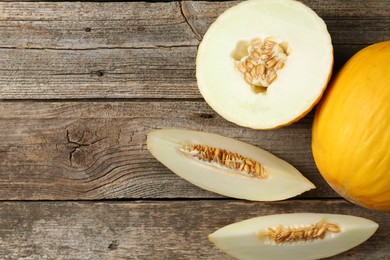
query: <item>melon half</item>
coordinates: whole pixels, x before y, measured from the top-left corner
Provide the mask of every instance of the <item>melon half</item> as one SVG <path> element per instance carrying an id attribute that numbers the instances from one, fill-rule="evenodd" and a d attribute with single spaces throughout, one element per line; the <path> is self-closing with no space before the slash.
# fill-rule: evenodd
<path id="1" fill-rule="evenodd" d="M 205 100 L 216 112 L 229 121 L 242 126 L 257 129 L 271 129 L 290 124 L 306 115 L 319 100 L 330 78 L 333 64 L 333 49 L 330 36 L 325 23 L 313 10 L 299 2 L 288 0 L 251 0 L 239 4 L 225 11 L 210 27 L 206 33 L 199 47 L 196 63 L 196 76 L 199 89 Z"/>

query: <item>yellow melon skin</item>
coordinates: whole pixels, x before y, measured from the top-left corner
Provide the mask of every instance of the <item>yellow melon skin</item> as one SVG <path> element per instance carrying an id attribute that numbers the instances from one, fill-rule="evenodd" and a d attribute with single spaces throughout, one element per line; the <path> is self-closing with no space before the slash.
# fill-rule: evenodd
<path id="1" fill-rule="evenodd" d="M 369 46 L 355 54 L 344 66 L 331 83 L 317 108 L 313 124 L 312 149 L 314 158 L 317 166 L 322 175 L 332 188 L 342 196 L 354 203 L 372 209 L 390 211 L 390 40 Z"/>

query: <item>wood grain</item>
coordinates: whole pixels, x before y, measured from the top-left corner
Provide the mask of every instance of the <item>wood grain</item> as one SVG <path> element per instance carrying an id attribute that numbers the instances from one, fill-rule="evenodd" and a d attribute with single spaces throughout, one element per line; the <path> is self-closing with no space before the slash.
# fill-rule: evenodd
<path id="1" fill-rule="evenodd" d="M 325 22 L 332 37 L 333 44 L 360 44 L 358 45 L 371 44 L 380 41 L 388 40 L 390 31 L 389 27 L 390 23 L 389 15 L 390 9 L 388 1 L 382 0 L 366 2 L 357 0 L 345 2 L 336 0 L 328 1 L 317 0 L 313 1 L 308 0 L 306 1 L 301 1 L 314 10 Z M 186 15 L 187 19 L 197 33 L 203 36 L 213 21 L 228 8 L 235 5 L 241 1 L 230 1 L 217 3 L 205 1 L 184 1 L 182 9 Z"/>
<path id="2" fill-rule="evenodd" d="M 0 3 L 0 47 L 26 48 L 77 49 L 131 47 L 153 47 L 159 45 L 168 46 L 195 45 L 199 42 L 181 13 L 179 2 L 153 3 L 138 2 L 116 3 L 95 3 L 87 2 L 83 3 L 61 2 L 21 2 L 17 3 Z"/>
<path id="3" fill-rule="evenodd" d="M 361 208 L 339 200 L 317 201 L 295 201 L 272 203 L 248 203 L 233 201 L 212 201 L 161 201 L 116 203 L 44 202 L 6 202 L 0 203 L 0 254 L 6 259 L 164 259 L 233 259 L 214 248 L 207 238 L 209 234 L 226 225 L 253 217 L 264 215 L 300 212 L 321 212 L 353 215 L 363 217 L 376 221 L 379 225 L 379 229 L 369 240 L 355 248 L 330 259 L 357 259 L 361 260 L 382 259 L 390 259 L 390 249 L 388 241 L 388 231 L 390 227 L 390 221 L 389 214 L 365 210 Z"/>
<path id="4" fill-rule="evenodd" d="M 269 151 L 293 164 L 316 185 L 317 189 L 303 194 L 302 197 L 338 197 L 322 179 L 314 163 L 311 153 L 311 130 L 312 114 L 292 126 L 270 131 L 258 131 L 240 127 L 228 122 L 213 112 L 204 102 L 192 101 L 149 101 L 136 101 L 130 102 L 0 102 L 0 170 L 0 198 L 14 200 L 46 199 L 51 200 L 123 198 L 214 198 L 220 196 L 197 188 L 176 176 L 151 156 L 146 147 L 146 137 L 148 132 L 154 129 L 176 127 L 217 133 L 251 143 Z"/>
<path id="5" fill-rule="evenodd" d="M 0 50 L 0 99 L 54 99 L 89 98 L 200 98 L 201 96 L 197 88 L 195 76 L 195 69 L 196 47 L 160 48 L 146 49 L 109 49 L 87 50 L 30 50 L 6 49 Z"/>
<path id="6" fill-rule="evenodd" d="M 196 47 L 179 47 L 171 48 L 157 47 L 159 48 L 129 49 L 64 50 L 0 49 L 0 99 L 60 99 L 97 98 L 202 98 L 197 87 L 195 73 Z M 357 45 L 337 45 L 335 49 L 335 72 L 350 57 L 363 46 Z"/>
<path id="7" fill-rule="evenodd" d="M 103 3 L 31 2 L 0 3 L 0 36 L 0 46 L 5 47 L 30 48 L 71 48 L 78 49 L 82 48 L 147 47 L 159 45 L 169 46 L 186 45 L 198 45 L 199 36 L 203 35 L 209 26 L 216 18 L 220 14 L 228 8 L 238 3 L 238 1 L 222 2 L 194 1 L 185 1 L 181 3 L 177 2 L 155 3 L 135 2 L 125 3 Z M 387 0 L 380 0 L 365 2 L 356 0 L 348 3 L 340 1 L 303 1 L 323 18 L 328 24 L 334 43 L 351 44 L 368 44 L 388 38 L 390 20 L 388 16 L 390 9 Z"/>

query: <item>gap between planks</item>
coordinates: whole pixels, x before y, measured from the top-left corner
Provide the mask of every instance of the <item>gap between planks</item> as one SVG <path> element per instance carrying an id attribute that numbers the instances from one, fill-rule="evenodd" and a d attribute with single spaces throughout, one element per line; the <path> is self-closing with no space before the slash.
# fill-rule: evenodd
<path id="1" fill-rule="evenodd" d="M 59 98 L 58 99 L 50 98 L 46 99 L 42 98 L 27 98 L 23 99 L 0 99 L 0 102 L 5 103 L 17 103 L 22 102 L 41 103 L 39 102 L 46 103 L 77 103 L 81 102 L 86 103 L 90 102 L 91 103 L 111 103 L 134 102 L 157 102 L 161 103 L 162 102 L 204 102 L 204 98 L 67 98 L 63 99 Z"/>
<path id="2" fill-rule="evenodd" d="M 174 198 L 121 198 L 105 199 L 83 200 L 55 200 L 41 199 L 29 200 L 22 199 L 14 200 L 1 200 L 0 198 L 0 203 L 37 203 L 35 202 L 44 203 L 94 203 L 122 204 L 131 203 L 149 203 L 160 202 L 164 203 L 175 202 L 184 202 L 182 201 L 191 202 L 197 202 L 201 201 L 214 202 L 232 202 L 255 203 L 274 203 L 281 202 L 292 203 L 295 201 L 313 201 L 326 202 L 341 201 L 349 203 L 344 199 L 340 197 L 312 197 L 308 198 L 304 197 L 298 197 L 277 201 L 263 201 L 265 202 L 257 201 L 250 201 L 244 200 L 225 197 L 217 198 L 194 198 L 176 197 Z"/>

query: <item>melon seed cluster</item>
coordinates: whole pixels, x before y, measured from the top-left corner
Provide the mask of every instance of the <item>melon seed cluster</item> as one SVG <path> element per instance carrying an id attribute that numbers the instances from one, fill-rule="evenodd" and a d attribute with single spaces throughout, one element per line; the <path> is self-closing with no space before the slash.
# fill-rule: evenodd
<path id="1" fill-rule="evenodd" d="M 311 240 L 320 239 L 324 239 L 327 232 L 336 233 L 340 232 L 340 229 L 338 225 L 332 223 L 328 223 L 323 220 L 315 224 L 310 225 L 309 227 L 297 228 L 285 228 L 280 224 L 276 229 L 268 228 L 267 233 L 269 238 L 279 244 L 286 242 L 304 241 Z"/>
<path id="2" fill-rule="evenodd" d="M 268 87 L 277 77 L 277 71 L 283 68 L 287 57 L 287 47 L 282 48 L 282 44 L 278 44 L 273 38 L 266 38 L 263 43 L 261 39 L 257 38 L 251 41 L 248 49 L 248 56 L 244 56 L 240 61 L 236 62 L 236 66 L 237 70 L 243 73 L 245 81 L 250 84 L 255 86 L 262 87 Z"/>
<path id="3" fill-rule="evenodd" d="M 222 149 L 198 144 L 196 145 L 188 145 L 184 147 L 183 151 L 189 154 L 202 161 L 205 161 L 210 163 L 213 162 L 230 169 L 244 173 L 253 177 L 262 179 L 267 177 L 266 172 L 264 168 L 261 164 L 255 161 L 245 157 L 237 153 L 235 153 Z"/>

